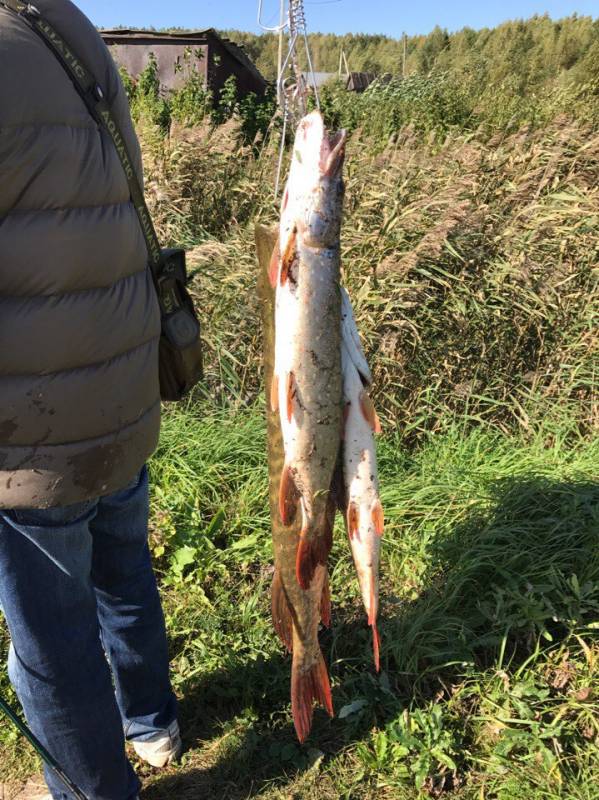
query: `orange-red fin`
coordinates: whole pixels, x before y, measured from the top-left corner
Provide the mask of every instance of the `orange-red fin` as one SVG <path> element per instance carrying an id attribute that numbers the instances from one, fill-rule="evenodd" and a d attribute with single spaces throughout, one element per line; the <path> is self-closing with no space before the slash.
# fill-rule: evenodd
<path id="1" fill-rule="evenodd" d="M 374 574 L 371 572 L 370 579 L 370 598 L 368 624 L 372 627 L 373 643 L 373 652 L 376 671 L 380 671 L 380 657 L 379 653 L 380 647 L 380 640 L 376 622 L 378 607 L 378 600 L 375 594 L 375 581 Z"/>
<path id="2" fill-rule="evenodd" d="M 373 652 L 375 668 L 377 672 L 380 672 L 380 638 L 378 630 L 376 624 L 372 624 L 373 648 Z"/>
<path id="3" fill-rule="evenodd" d="M 287 282 L 291 268 L 297 256 L 297 232 L 295 228 L 290 235 L 284 250 L 281 255 L 280 284 L 282 286 Z"/>
<path id="4" fill-rule="evenodd" d="M 330 685 L 325 663 L 321 653 L 319 653 L 317 662 L 307 671 L 301 672 L 294 659 L 292 666 L 291 689 L 291 701 L 293 720 L 298 740 L 303 743 L 309 735 L 312 723 L 314 702 L 318 703 L 326 710 L 330 717 L 334 716 Z"/>
<path id="5" fill-rule="evenodd" d="M 309 589 L 317 566 L 326 564 L 330 548 L 327 538 L 323 535 L 311 537 L 302 532 L 299 540 L 296 561 L 296 574 L 298 582 L 301 588 L 305 590 Z"/>
<path id="6" fill-rule="evenodd" d="M 329 494 L 326 511 L 324 515 L 321 530 L 317 531 L 309 530 L 304 521 L 304 526 L 301 531 L 298 546 L 296 560 L 296 577 L 301 588 L 305 590 L 309 589 L 317 566 L 326 564 L 332 546 L 334 513 L 334 498 Z"/>
<path id="7" fill-rule="evenodd" d="M 371 510 L 371 518 L 377 535 L 382 536 L 384 529 L 384 514 L 382 505 L 379 499 L 374 501 Z"/>
<path id="8" fill-rule="evenodd" d="M 290 525 L 294 518 L 296 513 L 300 495 L 295 483 L 289 465 L 284 465 L 281 475 L 279 494 L 279 509 L 281 520 L 285 526 Z"/>
<path id="9" fill-rule="evenodd" d="M 279 270 L 281 254 L 280 251 L 280 240 L 278 236 L 270 259 L 268 275 L 270 284 L 272 288 L 276 287 Z"/>
<path id="10" fill-rule="evenodd" d="M 381 433 L 381 426 L 380 421 L 368 392 L 363 391 L 360 396 L 360 404 L 363 416 L 376 434 Z"/>
<path id="11" fill-rule="evenodd" d="M 360 512 L 359 507 L 354 501 L 350 501 L 347 508 L 347 527 L 348 535 L 350 539 L 359 534 L 359 518 Z"/>
<path id="12" fill-rule="evenodd" d="M 286 413 L 288 422 L 291 422 L 293 414 L 293 406 L 297 391 L 297 386 L 294 373 L 292 371 L 287 374 L 286 391 Z"/>
<path id="13" fill-rule="evenodd" d="M 324 581 L 321 598 L 320 611 L 321 621 L 328 629 L 331 624 L 331 605 L 330 590 L 328 574 L 326 574 Z"/>
<path id="14" fill-rule="evenodd" d="M 289 652 L 292 652 L 293 630 L 293 621 L 291 607 L 287 597 L 281 577 L 279 569 L 275 569 L 271 590 L 271 610 L 274 627 L 281 640 Z"/>
<path id="15" fill-rule="evenodd" d="M 273 373 L 270 390 L 270 405 L 273 412 L 277 411 L 279 407 L 279 400 L 278 396 L 279 386 L 279 378 L 277 374 Z"/>
<path id="16" fill-rule="evenodd" d="M 368 624 L 372 626 L 376 624 L 377 611 L 378 607 L 378 598 L 376 597 L 375 584 L 375 579 L 374 574 L 371 570 L 370 575 L 370 598 L 369 609 Z"/>

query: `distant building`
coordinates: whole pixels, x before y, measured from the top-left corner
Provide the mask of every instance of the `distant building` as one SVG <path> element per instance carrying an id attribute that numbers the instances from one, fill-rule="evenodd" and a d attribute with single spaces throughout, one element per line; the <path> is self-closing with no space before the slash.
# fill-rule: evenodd
<path id="1" fill-rule="evenodd" d="M 330 82 L 341 81 L 345 86 L 348 91 L 361 92 L 365 90 L 377 77 L 373 72 L 352 72 L 339 74 L 338 72 L 315 72 L 304 72 L 303 76 L 309 89 L 313 89 L 315 84 L 318 90 L 324 85 Z"/>
<path id="2" fill-rule="evenodd" d="M 135 80 L 148 64 L 150 53 L 154 55 L 157 63 L 159 78 L 163 91 L 170 91 L 182 87 L 193 69 L 202 77 L 206 86 L 217 96 L 226 81 L 231 75 L 235 76 L 239 95 L 243 97 L 252 92 L 259 96 L 264 94 L 268 83 L 248 57 L 243 48 L 226 38 L 219 35 L 213 28 L 204 30 L 181 33 L 162 33 L 150 31 L 121 29 L 99 31 L 117 64 L 125 69 Z"/>
<path id="3" fill-rule="evenodd" d="M 346 87 L 349 91 L 362 92 L 377 78 L 376 74 L 371 72 L 350 72 L 346 77 Z"/>
<path id="4" fill-rule="evenodd" d="M 309 89 L 313 89 L 315 84 L 317 89 L 319 89 L 328 82 L 339 80 L 338 72 L 323 72 L 315 71 L 313 72 L 306 72 L 302 73 L 305 82 Z"/>

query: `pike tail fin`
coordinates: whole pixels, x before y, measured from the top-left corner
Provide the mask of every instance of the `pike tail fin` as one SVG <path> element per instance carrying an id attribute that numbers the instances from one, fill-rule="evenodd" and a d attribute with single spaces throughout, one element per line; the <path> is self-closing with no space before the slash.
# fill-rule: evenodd
<path id="1" fill-rule="evenodd" d="M 373 641 L 373 652 L 376 672 L 380 672 L 380 639 L 376 621 L 378 609 L 378 599 L 374 576 L 371 572 L 370 595 L 370 604 L 368 622 L 372 629 Z"/>
<path id="2" fill-rule="evenodd" d="M 372 627 L 373 643 L 373 653 L 376 672 L 380 672 L 380 638 L 378 630 L 376 623 L 373 623 L 371 627 Z"/>
<path id="3" fill-rule="evenodd" d="M 295 656 L 292 666 L 291 687 L 291 700 L 293 720 L 298 739 L 302 744 L 309 735 L 312 723 L 313 713 L 313 706 L 314 700 L 325 708 L 330 717 L 334 716 L 331 692 L 327 669 L 322 655 L 319 651 L 317 662 L 307 671 L 300 671 L 299 666 L 296 662 Z"/>
<path id="4" fill-rule="evenodd" d="M 274 628 L 283 643 L 289 652 L 292 652 L 293 630 L 293 621 L 291 608 L 284 587 L 278 567 L 274 574 L 271 589 L 271 609 Z"/>

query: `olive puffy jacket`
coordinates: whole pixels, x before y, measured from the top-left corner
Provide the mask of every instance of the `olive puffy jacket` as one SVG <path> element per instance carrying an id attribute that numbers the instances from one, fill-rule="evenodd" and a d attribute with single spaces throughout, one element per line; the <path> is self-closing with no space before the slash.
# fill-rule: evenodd
<path id="1" fill-rule="evenodd" d="M 69 78 L 47 45 L 20 19 L 0 5 L 0 508 L 58 507 L 116 491 L 132 479 L 156 446 L 160 421 L 158 363 L 159 311 L 147 263 L 147 252 L 122 168 L 109 136 L 93 121 Z M 141 159 L 123 88 L 111 57 L 94 27 L 69 0 L 34 0 L 43 15 L 85 59 L 112 105 L 141 177 Z"/>

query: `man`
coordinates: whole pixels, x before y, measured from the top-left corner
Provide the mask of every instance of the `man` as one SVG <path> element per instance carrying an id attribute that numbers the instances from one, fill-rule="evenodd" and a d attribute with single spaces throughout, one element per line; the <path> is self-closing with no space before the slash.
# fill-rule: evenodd
<path id="1" fill-rule="evenodd" d="M 144 463 L 157 444 L 160 416 L 158 365 L 159 314 L 142 235 L 123 171 L 109 136 L 95 123 L 53 52 L 20 18 L 0 3 L 0 601 L 12 639 L 8 671 L 31 728 L 90 800 L 135 800 L 140 785 L 125 754 L 124 740 L 130 739 L 139 756 L 160 767 L 177 757 L 181 748 L 174 697 L 169 681 L 165 626 L 147 545 L 148 479 Z M 141 175 L 141 159 L 123 88 L 111 57 L 94 27 L 69 0 L 34 0 L 40 12 L 86 60 L 112 106 Z M 70 797 L 55 776 L 45 774 L 53 799 Z"/>

